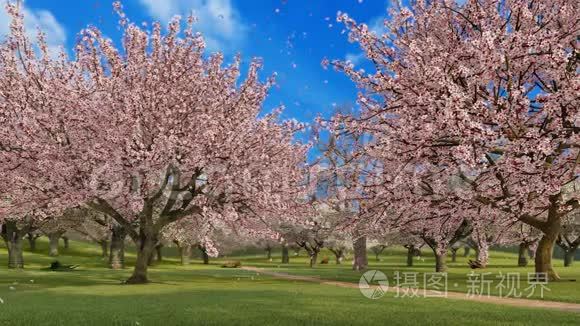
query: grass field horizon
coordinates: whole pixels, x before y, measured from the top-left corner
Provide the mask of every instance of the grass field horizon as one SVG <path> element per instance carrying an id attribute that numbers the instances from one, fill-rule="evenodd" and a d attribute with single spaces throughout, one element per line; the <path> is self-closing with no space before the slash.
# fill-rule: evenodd
<path id="1" fill-rule="evenodd" d="M 69 249 L 61 249 L 60 257 L 49 257 L 46 240 L 39 239 L 36 252 L 25 251 L 25 270 L 9 270 L 4 266 L 0 267 L 0 325 L 151 325 L 230 324 L 248 325 L 257 323 L 286 325 L 301 324 L 380 324 L 407 325 L 428 323 L 434 325 L 491 325 L 506 324 L 515 325 L 576 324 L 580 317 L 577 313 L 555 311 L 544 309 L 528 309 L 439 298 L 396 298 L 394 292 L 376 300 L 369 300 L 357 290 L 297 281 L 278 279 L 261 274 L 240 269 L 224 269 L 219 266 L 225 261 L 239 259 L 244 266 L 253 266 L 294 275 L 303 275 L 357 283 L 362 272 L 352 271 L 347 260 L 341 265 L 336 265 L 329 254 L 324 251 L 320 257 L 330 257 L 330 264 L 308 268 L 306 256 L 292 257 L 289 265 L 280 265 L 278 252 L 274 251 L 271 263 L 259 249 L 211 260 L 209 265 L 203 265 L 201 260 L 193 259 L 191 265 L 181 266 L 174 248 L 166 248 L 163 262 L 150 267 L 150 285 L 120 285 L 130 275 L 135 257 L 130 247 L 127 253 L 127 267 L 123 270 L 111 270 L 106 267 L 106 260 L 101 258 L 98 245 L 72 240 Z M 426 251 L 411 269 L 406 266 L 403 248 L 387 248 L 378 263 L 369 255 L 369 268 L 383 271 L 390 279 L 395 271 L 433 272 L 432 258 Z M 544 300 L 580 303 L 578 282 L 564 281 L 550 284 Z M 483 272 L 532 271 L 533 267 L 515 268 L 516 258 L 512 253 L 492 252 L 491 265 Z M 457 282 L 469 272 L 465 257 L 459 257 L 456 263 L 449 262 L 449 282 Z M 78 269 L 70 272 L 53 272 L 44 270 L 55 259 L 64 264 L 79 264 Z M 576 267 L 563 268 L 560 261 L 556 261 L 556 268 L 563 278 L 578 278 L 580 269 Z M 7 260 L 7 254 L 4 247 L 0 247 L 0 260 Z M 465 286 L 449 290 L 466 292 Z"/>

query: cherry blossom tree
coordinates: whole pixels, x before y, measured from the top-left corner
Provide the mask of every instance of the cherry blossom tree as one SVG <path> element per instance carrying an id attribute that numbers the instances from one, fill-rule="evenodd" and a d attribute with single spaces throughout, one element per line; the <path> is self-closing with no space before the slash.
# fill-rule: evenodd
<path id="1" fill-rule="evenodd" d="M 380 261 L 379 255 L 387 248 L 391 246 L 401 246 L 407 249 L 406 264 L 409 267 L 413 266 L 414 258 L 415 257 L 421 256 L 421 249 L 425 244 L 422 238 L 414 234 L 401 232 L 403 230 L 396 230 L 398 231 L 380 232 L 380 235 L 371 236 L 371 243 L 375 245 L 370 248 L 376 256 L 376 261 Z"/>
<path id="2" fill-rule="evenodd" d="M 50 56 L 43 32 L 38 31 L 36 47 L 26 36 L 22 15 L 18 4 L 7 3 L 6 10 L 13 18 L 10 25 L 10 33 L 0 46 L 0 136 L 0 221 L 3 225 L 3 238 L 7 241 L 9 252 L 9 267 L 23 267 L 21 238 L 26 234 L 33 232 L 46 220 L 59 215 L 67 208 L 75 206 L 74 201 L 56 187 L 55 181 L 59 180 L 65 184 L 69 168 L 61 164 L 63 156 L 75 160 L 68 151 L 57 151 L 65 141 L 62 130 L 64 120 L 60 119 L 65 106 L 70 105 L 75 97 L 71 95 L 74 87 L 64 87 L 67 83 L 82 79 L 81 75 L 75 75 L 73 66 L 62 53 L 56 58 Z M 77 118 L 72 111 L 69 120 Z M 72 205 L 62 205 L 70 200 Z M 30 119 L 30 114 L 36 117 Z"/>
<path id="3" fill-rule="evenodd" d="M 73 228 L 74 232 L 78 233 L 88 240 L 99 244 L 101 248 L 102 256 L 107 258 L 109 268 L 114 269 L 123 269 L 125 266 L 125 242 L 127 235 L 125 229 L 114 220 L 105 214 L 95 211 L 91 209 L 83 208 L 85 212 L 84 218 L 81 220 L 79 225 Z"/>
<path id="4" fill-rule="evenodd" d="M 413 266 L 414 258 L 415 257 L 421 256 L 421 249 L 425 244 L 423 240 L 415 235 L 411 234 L 404 234 L 403 232 L 404 238 L 399 242 L 407 249 L 407 253 L 406 266 L 410 267 Z"/>
<path id="5" fill-rule="evenodd" d="M 35 251 L 35 240 L 42 234 L 46 234 L 49 238 L 49 256 L 58 256 L 58 241 L 66 231 L 80 225 L 82 216 L 78 213 L 78 209 L 72 208 L 66 210 L 62 215 L 57 218 L 53 217 L 48 217 L 40 219 L 34 217 L 30 215 L 21 215 L 23 216 L 13 215 L 2 218 L 1 231 L 0 233 L 5 243 L 8 250 L 8 268 L 24 268 L 23 249 L 23 240 L 26 235 L 29 242 L 31 251 Z"/>
<path id="6" fill-rule="evenodd" d="M 524 240 L 525 236 L 531 236 L 531 234 L 524 233 L 524 230 L 535 229 L 529 226 L 523 228 L 524 224 L 516 220 L 510 219 L 503 214 L 495 215 L 484 210 L 479 212 L 480 216 L 472 219 L 473 230 L 470 236 L 466 238 L 463 242 L 475 250 L 477 260 L 468 262 L 472 268 L 485 268 L 489 262 L 489 248 L 493 245 L 513 245 L 514 243 L 520 245 L 524 241 L 530 241 L 531 239 Z"/>
<path id="7" fill-rule="evenodd" d="M 564 253 L 564 266 L 567 267 L 571 266 L 574 260 L 577 248 L 580 246 L 580 210 L 577 210 L 570 213 L 564 220 L 564 224 L 556 242 L 561 249 Z"/>
<path id="8" fill-rule="evenodd" d="M 0 49 L 0 120 L 3 126 L 0 136 L 0 191 L 7 200 L 0 214 L 19 212 L 40 216 L 50 214 L 83 204 L 114 219 L 135 243 L 137 250 L 137 262 L 128 283 L 147 283 L 147 265 L 164 228 L 184 218 L 198 216 L 242 228 L 251 228 L 261 223 L 262 215 L 292 220 L 292 209 L 304 195 L 304 164 L 307 147 L 294 142 L 294 134 L 302 125 L 290 121 L 280 122 L 278 110 L 270 114 L 261 115 L 262 103 L 273 81 L 261 82 L 257 76 L 261 63 L 257 59 L 250 62 L 246 79 L 239 81 L 241 61 L 239 55 L 226 67 L 222 53 L 204 54 L 205 44 L 201 35 L 193 32 L 194 17 L 189 17 L 184 31 L 179 16 L 172 20 L 165 33 L 159 23 L 153 23 L 151 28 L 138 26 L 127 19 L 119 3 L 115 3 L 123 33 L 121 49 L 95 27 L 89 27 L 80 33 L 74 60 L 69 60 L 63 52 L 55 59 L 49 55 L 41 32 L 36 43 L 37 52 L 22 30 L 23 19 L 16 5 L 6 5 L 12 17 L 11 34 Z"/>
<path id="9" fill-rule="evenodd" d="M 375 261 L 377 262 L 381 261 L 381 260 L 380 256 L 383 252 L 388 246 L 388 245 L 383 243 L 377 242 L 376 243 L 372 242 L 370 248 L 371 250 L 375 256 Z"/>
<path id="10" fill-rule="evenodd" d="M 217 249 L 208 250 L 205 248 L 214 248 L 213 242 L 211 239 L 214 228 L 207 219 L 199 216 L 188 216 L 165 227 L 162 232 L 162 239 L 173 242 L 177 247 L 180 253 L 181 261 L 182 266 L 190 263 L 193 248 L 198 248 L 202 254 L 205 262 L 209 262 L 208 252 L 217 254 Z"/>
<path id="11" fill-rule="evenodd" d="M 373 140 L 365 153 L 381 163 L 383 170 L 382 191 L 399 188 L 401 183 L 412 182 L 429 187 L 434 185 L 424 183 L 459 176 L 469 185 L 461 194 L 462 201 L 454 201 L 456 206 L 477 207 L 518 220 L 543 232 L 535 258 L 535 269 L 539 277 L 547 274 L 550 279 L 559 279 L 551 264 L 553 247 L 561 230 L 562 217 L 579 205 L 577 191 L 565 191 L 579 176 L 580 132 L 577 64 L 579 57 L 577 36 L 579 8 L 572 2 L 565 0 L 536 1 L 526 0 L 468 0 L 462 5 L 452 0 L 414 1 L 412 8 L 399 8 L 384 22 L 386 33 L 377 36 L 366 24 L 359 24 L 345 14 L 338 15 L 350 31 L 350 40 L 359 44 L 375 69 L 370 73 L 357 69 L 349 62 L 334 61 L 332 66 L 348 75 L 360 89 L 358 102 L 362 108 L 361 115 L 342 122 L 355 132 L 369 134 Z"/>
<path id="12" fill-rule="evenodd" d="M 280 231 L 283 241 L 288 241 L 305 250 L 309 257 L 309 266 L 312 267 L 316 266 L 318 262 L 318 256 L 320 252 L 325 246 L 325 241 L 331 234 L 333 230 L 333 225 L 330 220 L 326 219 L 327 215 L 325 213 L 315 214 L 308 218 L 301 221 L 300 223 L 286 224 L 281 225 Z"/>
<path id="13" fill-rule="evenodd" d="M 109 259 L 110 257 L 109 251 L 112 233 L 109 225 L 112 221 L 106 215 L 100 214 L 94 214 L 98 215 L 92 218 L 88 218 L 83 220 L 79 226 L 73 228 L 73 231 L 81 235 L 85 239 L 96 243 L 100 246 L 101 250 L 101 257 Z"/>
<path id="14" fill-rule="evenodd" d="M 421 221 L 417 223 L 423 227 L 419 229 L 405 231 L 420 237 L 432 250 L 435 258 L 435 272 L 445 272 L 447 269 L 446 258 L 447 260 L 447 253 L 455 243 L 467 236 L 472 231 L 469 222 L 466 220 L 456 219 L 454 223 L 439 218 L 427 222 Z M 434 229 L 430 229 L 425 226 L 435 227 Z"/>
<path id="15" fill-rule="evenodd" d="M 30 232 L 29 232 L 26 234 L 26 238 L 29 244 L 29 247 L 31 252 L 35 252 L 36 250 L 36 240 L 43 235 L 39 232 L 35 230 Z"/>
<path id="16" fill-rule="evenodd" d="M 272 261 L 272 251 L 274 247 L 275 247 L 280 243 L 275 239 L 274 239 L 266 237 L 267 238 L 259 239 L 258 240 L 256 244 L 259 248 L 263 248 L 266 254 L 266 259 L 270 261 Z"/>
<path id="17" fill-rule="evenodd" d="M 59 244 L 60 240 L 64 235 L 65 233 L 78 228 L 87 220 L 92 219 L 90 215 L 95 213 L 84 207 L 73 207 L 67 209 L 59 216 L 57 216 L 46 219 L 40 224 L 37 223 L 38 230 L 47 236 L 49 240 L 49 249 L 48 256 L 59 256 Z"/>
<path id="18" fill-rule="evenodd" d="M 428 173 L 424 174 L 422 170 L 413 168 L 400 171 L 401 178 L 397 183 L 396 187 L 388 183 L 390 175 L 382 165 L 376 165 L 373 170 L 367 168 L 365 180 L 362 185 L 361 212 L 358 224 L 362 224 L 368 233 L 382 234 L 393 233 L 406 239 L 402 242 L 408 249 L 408 264 L 412 266 L 412 259 L 418 247 L 423 243 L 427 244 L 433 251 L 436 263 L 435 267 L 437 272 L 445 271 L 446 267 L 447 252 L 456 244 L 467 237 L 472 233 L 476 219 L 483 215 L 480 209 L 464 199 L 462 188 L 465 184 L 462 180 L 454 176 L 445 179 L 440 175 Z"/>
<path id="19" fill-rule="evenodd" d="M 380 256 L 386 248 L 396 245 L 400 245 L 406 247 L 410 247 L 411 257 L 413 257 L 415 252 L 414 249 L 419 247 L 424 242 L 420 239 L 413 239 L 413 235 L 406 234 L 399 232 L 379 232 L 379 234 L 370 237 L 370 248 L 374 255 L 375 253 L 375 261 L 381 261 Z"/>
<path id="20" fill-rule="evenodd" d="M 49 238 L 49 256 L 58 256 L 58 241 L 63 234 L 74 225 L 78 225 L 79 221 L 73 213 L 72 215 L 72 210 L 66 210 L 65 218 L 61 217 L 57 219 L 53 217 L 48 217 L 39 219 L 29 215 L 13 215 L 1 218 L 1 236 L 5 243 L 8 250 L 8 268 L 24 268 L 23 249 L 24 251 L 23 240 L 25 236 L 29 243 L 31 252 L 36 250 L 36 241 L 42 234 L 55 235 Z"/>
<path id="21" fill-rule="evenodd" d="M 24 268 L 23 247 L 22 239 L 25 235 L 34 231 L 33 222 L 32 220 L 26 217 L 16 219 L 18 218 L 4 218 L 0 228 L 0 235 L 4 241 L 8 252 L 8 268 L 15 268 L 19 269 Z"/>
<path id="22" fill-rule="evenodd" d="M 361 200 L 360 184 L 364 181 L 364 170 L 367 164 L 366 157 L 355 155 L 365 141 L 364 134 L 353 132 L 343 132 L 344 126 L 337 122 L 342 117 L 355 115 L 353 108 L 349 106 L 340 106 L 336 110 L 331 124 L 319 118 L 318 125 L 330 133 L 327 141 L 323 141 L 318 133 L 314 133 L 320 154 L 314 178 L 317 189 L 317 200 L 324 203 L 333 212 L 335 228 L 344 234 L 343 240 L 350 238 L 353 245 L 345 246 L 338 252 L 337 260 L 342 253 L 348 246 L 353 248 L 353 270 L 364 270 L 368 267 L 367 248 L 367 237 L 371 232 L 374 236 L 376 231 L 366 225 L 359 219 Z"/>
<path id="23" fill-rule="evenodd" d="M 508 227 L 498 244 L 505 246 L 518 246 L 518 266 L 523 267 L 528 266 L 528 257 L 533 258 L 533 255 L 529 254 L 536 246 L 541 237 L 541 231 L 525 223 L 518 222 Z"/>
<path id="24" fill-rule="evenodd" d="M 336 228 L 335 229 L 326 240 L 326 246 L 328 250 L 332 252 L 335 257 L 336 264 L 341 264 L 347 257 L 347 253 L 353 249 L 353 241 L 350 235 Z"/>
<path id="25" fill-rule="evenodd" d="M 127 232 L 124 226 L 115 221 L 110 221 L 109 227 L 110 225 L 111 234 L 109 252 L 109 267 L 112 269 L 123 269 L 125 266 L 125 243 L 127 236 Z"/>

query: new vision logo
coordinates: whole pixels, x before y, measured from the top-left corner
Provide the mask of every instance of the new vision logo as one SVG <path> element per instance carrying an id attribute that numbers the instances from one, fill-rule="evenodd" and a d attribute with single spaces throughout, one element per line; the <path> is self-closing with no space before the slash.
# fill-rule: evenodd
<path id="1" fill-rule="evenodd" d="M 387 276 L 383 272 L 375 270 L 369 270 L 362 275 L 359 281 L 359 288 L 362 294 L 366 297 L 372 299 L 377 299 L 382 297 L 388 290 L 389 286 Z"/>

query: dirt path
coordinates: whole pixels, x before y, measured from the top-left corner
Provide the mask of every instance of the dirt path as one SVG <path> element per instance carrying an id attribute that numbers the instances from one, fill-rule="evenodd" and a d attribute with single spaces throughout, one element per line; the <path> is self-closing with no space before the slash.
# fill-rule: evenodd
<path id="1" fill-rule="evenodd" d="M 565 311 L 568 311 L 580 313 L 580 304 L 572 303 L 526 299 L 510 298 L 491 296 L 468 296 L 464 293 L 454 292 L 447 292 L 446 298 L 451 299 L 505 305 L 516 307 L 533 308 L 541 308 Z M 276 272 L 256 267 L 242 267 L 243 270 L 255 272 L 283 279 L 311 282 L 322 284 L 354 289 L 359 289 L 358 284 L 348 282 L 334 281 L 317 278 L 316 277 L 292 275 L 285 273 Z M 388 292 L 392 292 L 397 288 L 389 285 Z"/>

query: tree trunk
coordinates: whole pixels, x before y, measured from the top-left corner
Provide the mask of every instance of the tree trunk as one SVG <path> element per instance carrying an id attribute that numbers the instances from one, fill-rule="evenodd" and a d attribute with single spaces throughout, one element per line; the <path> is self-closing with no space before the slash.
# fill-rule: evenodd
<path id="1" fill-rule="evenodd" d="M 283 244 L 282 249 L 282 263 L 285 264 L 289 264 L 289 249 L 287 244 Z"/>
<path id="2" fill-rule="evenodd" d="M 128 232 L 121 226 L 117 225 L 112 228 L 110 247 L 109 254 L 109 267 L 112 269 L 122 269 L 125 267 L 124 262 L 124 257 L 125 239 Z"/>
<path id="3" fill-rule="evenodd" d="M 1 235 L 5 243 L 8 250 L 8 268 L 13 269 L 21 269 L 24 267 L 23 252 L 23 243 L 22 239 L 27 230 L 26 226 L 23 230 L 19 230 L 16 221 L 6 221 L 1 227 Z"/>
<path id="4" fill-rule="evenodd" d="M 435 271 L 438 272 L 444 272 L 447 270 L 446 263 L 446 254 L 444 253 L 440 254 L 436 254 L 436 266 Z"/>
<path id="5" fill-rule="evenodd" d="M 381 261 L 380 256 L 381 253 L 386 249 L 386 245 L 377 245 L 379 246 L 375 246 L 371 247 L 372 250 L 375 255 L 375 259 L 377 262 Z"/>
<path id="6" fill-rule="evenodd" d="M 478 254 L 476 258 L 477 262 L 480 264 L 481 268 L 486 268 L 489 261 L 488 249 L 481 249 L 479 251 L 478 249 Z"/>
<path id="7" fill-rule="evenodd" d="M 415 252 L 415 246 L 413 245 L 409 245 L 407 248 L 407 265 L 408 267 L 412 267 L 413 265 L 413 260 Z"/>
<path id="8" fill-rule="evenodd" d="M 23 249 L 22 240 L 17 237 L 11 241 L 7 244 L 9 255 L 9 259 L 8 268 L 12 268 L 21 269 L 24 267 L 23 253 Z"/>
<path id="9" fill-rule="evenodd" d="M 61 232 L 56 232 L 54 233 L 50 233 L 48 234 L 49 242 L 49 256 L 53 256 L 54 257 L 59 255 L 59 240 L 61 236 Z"/>
<path id="10" fill-rule="evenodd" d="M 433 249 L 436 264 L 435 265 L 435 272 L 445 272 L 447 269 L 446 263 L 446 259 L 447 255 L 445 250 L 438 250 L 435 246 Z"/>
<path id="11" fill-rule="evenodd" d="M 69 247 L 69 238 L 67 237 L 62 236 L 64 237 L 62 237 L 64 244 L 64 249 L 68 249 Z"/>
<path id="12" fill-rule="evenodd" d="M 310 255 L 310 263 L 309 265 L 311 268 L 317 265 L 318 258 L 318 253 L 317 251 L 313 251 Z"/>
<path id="13" fill-rule="evenodd" d="M 366 237 L 360 237 L 354 241 L 353 245 L 354 253 L 353 270 L 362 271 L 367 269 L 368 265 L 367 252 Z"/>
<path id="14" fill-rule="evenodd" d="M 543 235 L 538 245 L 535 256 L 535 270 L 537 281 L 544 281 L 546 275 L 550 281 L 559 280 L 559 276 L 553 268 L 552 263 L 552 257 L 555 243 L 561 228 L 560 221 L 558 220 L 552 220 L 543 231 Z M 551 221 L 549 217 L 547 221 Z"/>
<path id="15" fill-rule="evenodd" d="M 108 256 L 108 248 L 109 244 L 107 240 L 102 240 L 98 242 L 101 248 L 101 257 L 104 258 Z"/>
<path id="16" fill-rule="evenodd" d="M 485 239 L 485 235 L 481 235 L 478 240 L 477 243 L 478 246 L 476 251 L 477 253 L 476 259 L 479 264 L 482 268 L 486 268 L 487 265 L 489 261 L 489 247 L 486 237 Z"/>
<path id="17" fill-rule="evenodd" d="M 575 254 L 577 249 L 577 247 L 573 247 L 565 251 L 564 256 L 564 265 L 565 267 L 569 267 L 572 266 L 573 263 L 575 258 Z"/>
<path id="18" fill-rule="evenodd" d="M 457 260 L 457 250 L 458 252 L 459 248 L 451 248 L 452 258 L 452 262 L 456 262 Z"/>
<path id="19" fill-rule="evenodd" d="M 139 246 L 137 252 L 137 260 L 134 269 L 133 273 L 130 278 L 125 282 L 128 284 L 143 284 L 148 282 L 147 274 L 150 258 L 154 254 L 155 250 L 155 242 L 152 237 L 148 237 L 142 233 Z"/>
<path id="20" fill-rule="evenodd" d="M 22 238 L 18 237 L 13 237 L 7 241 L 5 241 L 8 249 L 8 268 L 24 268 L 24 257 L 22 254 Z"/>
<path id="21" fill-rule="evenodd" d="M 570 267 L 573 263 L 575 256 L 576 251 L 578 247 L 580 244 L 580 237 L 578 237 L 575 241 L 571 242 L 567 239 L 565 238 L 559 237 L 556 243 L 562 250 L 564 253 L 564 267 Z"/>
<path id="22" fill-rule="evenodd" d="M 338 249 L 336 250 L 332 250 L 332 251 L 335 256 L 335 260 L 337 265 L 340 265 L 342 262 L 344 255 L 344 253 L 342 249 Z"/>
<path id="23" fill-rule="evenodd" d="M 9 257 L 8 268 L 20 269 L 24 267 L 23 252 L 23 243 L 21 237 L 15 237 L 10 241 L 6 243 L 7 245 Z"/>
<path id="24" fill-rule="evenodd" d="M 150 256 L 149 255 L 148 263 L 147 261 L 148 266 L 153 266 L 154 264 L 154 260 L 155 262 L 157 253 L 155 247 L 154 247 L 152 252 Z"/>
<path id="25" fill-rule="evenodd" d="M 163 261 L 163 257 L 162 252 L 163 244 L 157 244 L 159 245 L 155 246 L 156 255 L 156 259 L 158 262 L 162 262 Z"/>
<path id="26" fill-rule="evenodd" d="M 463 256 L 465 257 L 469 256 L 469 255 L 471 248 L 469 246 L 465 246 L 464 249 L 464 251 Z"/>
<path id="27" fill-rule="evenodd" d="M 528 244 L 524 242 L 523 242 L 519 244 L 518 259 L 518 266 L 520 267 L 524 267 L 528 265 L 527 253 L 528 249 Z"/>
<path id="28" fill-rule="evenodd" d="M 181 265 L 188 265 L 190 264 L 191 254 L 191 245 L 181 245 L 183 246 L 179 246 L 179 250 L 181 259 Z"/>
<path id="29" fill-rule="evenodd" d="M 36 251 L 36 242 L 37 238 L 34 234 L 30 233 L 27 234 L 27 238 L 29 245 L 31 253 L 32 252 Z"/>
<path id="30" fill-rule="evenodd" d="M 272 259 L 272 248 L 270 247 L 266 247 L 265 252 L 266 250 L 266 256 L 267 260 L 271 261 Z"/>
<path id="31" fill-rule="evenodd" d="M 154 242 L 157 243 L 154 247 L 153 253 L 151 254 L 149 258 L 148 263 L 149 266 L 153 266 L 155 262 L 161 262 L 163 258 L 162 255 L 162 247 L 164 246 L 156 241 Z"/>
<path id="32" fill-rule="evenodd" d="M 209 255 L 207 254 L 207 250 L 202 246 L 198 246 L 199 249 L 201 253 L 203 261 L 203 264 L 208 265 L 209 263 Z"/>

